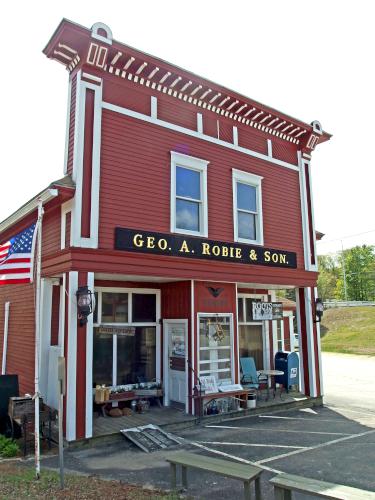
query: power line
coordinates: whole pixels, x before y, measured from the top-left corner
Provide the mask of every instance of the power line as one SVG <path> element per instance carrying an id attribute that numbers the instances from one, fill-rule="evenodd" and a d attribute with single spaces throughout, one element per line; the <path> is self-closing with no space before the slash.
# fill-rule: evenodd
<path id="1" fill-rule="evenodd" d="M 335 239 L 329 240 L 318 240 L 317 243 L 322 243 L 320 242 L 327 243 L 333 242 L 337 241 L 340 241 L 344 239 L 353 238 L 351 237 L 359 236 L 365 234 L 374 233 L 375 231 L 375 229 L 374 229 L 372 230 L 371 230 L 363 232 L 345 236 L 340 237 Z"/>

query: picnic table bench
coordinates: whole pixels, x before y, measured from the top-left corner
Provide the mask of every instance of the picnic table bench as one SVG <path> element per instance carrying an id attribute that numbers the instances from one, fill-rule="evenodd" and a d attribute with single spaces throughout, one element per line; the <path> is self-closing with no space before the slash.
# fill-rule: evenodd
<path id="1" fill-rule="evenodd" d="M 187 469 L 188 467 L 215 473 L 229 478 L 242 480 L 244 484 L 244 498 L 247 500 L 251 499 L 250 483 L 255 480 L 255 496 L 256 500 L 261 500 L 260 474 L 262 473 L 262 469 L 254 466 L 235 462 L 227 460 L 219 459 L 187 452 L 179 452 L 166 459 L 170 463 L 171 475 L 171 488 L 176 490 L 176 465 L 181 466 L 182 487 L 187 488 Z"/>
<path id="2" fill-rule="evenodd" d="M 346 486 L 313 479 L 290 474 L 281 474 L 269 480 L 274 486 L 275 500 L 292 500 L 292 491 L 314 495 L 321 498 L 348 500 L 375 500 L 375 492 L 360 489 Z"/>

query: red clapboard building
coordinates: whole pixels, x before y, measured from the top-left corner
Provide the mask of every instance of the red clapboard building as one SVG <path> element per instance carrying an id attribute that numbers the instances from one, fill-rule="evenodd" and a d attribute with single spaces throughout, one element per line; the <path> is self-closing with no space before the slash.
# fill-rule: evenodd
<path id="1" fill-rule="evenodd" d="M 193 391 L 198 376 L 213 376 L 218 384 L 233 384 L 241 382 L 239 358 L 253 356 L 258 370 L 273 368 L 276 350 L 289 347 L 294 314 L 297 318 L 299 339 L 302 392 L 313 398 L 321 396 L 321 377 L 319 332 L 315 317 L 317 270 L 310 162 L 314 148 L 330 138 L 317 121 L 307 124 L 179 67 L 114 40 L 110 28 L 99 22 L 89 29 L 63 19 L 44 50 L 45 56 L 64 65 L 69 74 L 69 86 L 64 175 L 0 224 L 0 245 L 36 221 L 38 200 L 43 200 L 40 377 L 41 394 L 52 406 L 56 401 L 56 357 L 65 355 L 67 366 L 65 407 L 67 440 L 93 436 L 93 388 L 97 385 L 117 386 L 159 380 L 163 383 L 165 406 L 175 401 L 185 405 L 186 413 L 195 413 Z M 19 373 L 20 391 L 33 393 L 34 365 L 34 284 L 0 285 L 0 350 L 6 354 L 6 373 Z M 280 318 L 272 313 L 278 289 L 296 289 L 296 311 Z M 96 307 L 85 323 L 78 319 L 77 291 L 85 287 L 95 295 Z M 261 321 L 256 312 L 273 316 Z M 8 341 L 4 343 L 5 327 Z"/>

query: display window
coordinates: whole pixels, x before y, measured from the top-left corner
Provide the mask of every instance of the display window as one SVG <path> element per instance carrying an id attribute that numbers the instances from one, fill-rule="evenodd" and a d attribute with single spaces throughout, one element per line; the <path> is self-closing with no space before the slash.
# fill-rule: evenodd
<path id="1" fill-rule="evenodd" d="M 247 296 L 238 296 L 238 321 L 239 343 L 239 352 L 240 358 L 245 357 L 253 357 L 254 359 L 257 370 L 265 369 L 264 362 L 264 347 L 263 324 L 252 320 L 252 305 L 255 300 L 260 300 L 258 298 Z"/>
<path id="2" fill-rule="evenodd" d="M 94 314 L 93 369 L 93 386 L 99 385 L 114 386 L 154 381 L 160 378 L 160 363 L 158 363 L 158 351 L 160 351 L 159 329 L 157 318 L 160 314 L 160 300 L 159 291 L 132 291 L 128 290 L 110 291 L 104 289 L 95 291 L 96 299 L 96 306 Z"/>

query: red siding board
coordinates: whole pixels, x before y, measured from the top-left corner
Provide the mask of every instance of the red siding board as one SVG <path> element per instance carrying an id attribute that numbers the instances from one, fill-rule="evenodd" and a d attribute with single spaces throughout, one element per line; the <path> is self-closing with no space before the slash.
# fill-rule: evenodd
<path id="1" fill-rule="evenodd" d="M 114 241 L 114 228 L 118 226 L 163 232 L 170 232 L 170 151 L 183 151 L 190 155 L 208 160 L 208 193 L 209 213 L 208 217 L 209 239 L 233 242 L 232 167 L 263 176 L 263 209 L 265 246 L 296 252 L 299 266 L 303 265 L 302 227 L 301 222 L 298 172 L 274 165 L 235 151 L 131 118 L 104 110 L 103 117 L 100 217 L 99 247 L 105 249 L 113 249 Z"/>
<path id="2" fill-rule="evenodd" d="M 184 106 L 178 104 L 178 101 L 169 99 L 165 96 L 158 96 L 158 118 L 165 121 L 170 122 L 183 127 L 193 130 L 197 130 L 197 112 Z"/>
<path id="3" fill-rule="evenodd" d="M 61 246 L 61 210 L 60 206 L 58 206 L 50 211 L 46 212 L 43 218 L 42 229 L 42 255 L 46 256 L 59 250 Z"/>
<path id="4" fill-rule="evenodd" d="M 263 154 L 267 154 L 267 136 L 259 132 L 255 129 L 251 127 L 245 127 L 238 125 L 238 140 L 239 146 L 258 152 Z"/>
<path id="5" fill-rule="evenodd" d="M 294 165 L 298 165 L 298 161 L 297 154 L 298 146 L 289 142 L 284 141 L 275 137 L 271 137 L 272 141 L 272 154 L 274 158 L 287 162 Z"/>
<path id="6" fill-rule="evenodd" d="M 51 322 L 51 337 L 50 346 L 54 346 L 58 345 L 59 323 L 60 301 L 60 286 L 52 286 L 52 299 Z"/>
<path id="7" fill-rule="evenodd" d="M 76 95 L 77 79 L 76 75 L 72 78 L 71 87 L 71 96 L 69 117 L 68 138 L 68 147 L 67 168 L 67 172 L 71 175 L 73 171 L 73 160 L 74 144 L 75 122 Z"/>
<path id="8" fill-rule="evenodd" d="M 35 337 L 34 287 L 31 283 L 22 285 L 8 285 L 0 287 L 0 340 L 1 354 L 3 350 L 5 302 L 10 302 L 8 329 L 7 358 L 6 369 L 6 373 L 19 375 L 20 394 L 30 393 L 34 394 L 34 371 Z"/>
<path id="9" fill-rule="evenodd" d="M 118 78 L 113 79 L 108 78 L 104 80 L 103 89 L 103 101 L 119 106 L 124 107 L 137 112 L 149 115 L 151 110 L 150 98 L 150 94 L 143 89 L 134 89 L 134 83 L 123 80 L 119 83 Z"/>
<path id="10" fill-rule="evenodd" d="M 81 226 L 81 233 L 82 237 L 90 237 L 91 200 L 92 172 L 93 135 L 94 105 L 94 91 L 90 89 L 86 89 L 86 96 L 85 119 L 84 144 L 83 169 L 82 209 Z"/>

